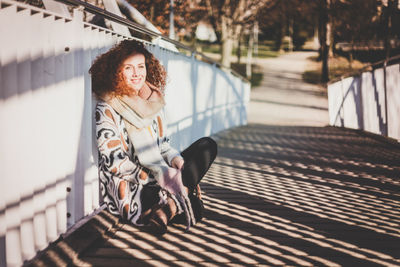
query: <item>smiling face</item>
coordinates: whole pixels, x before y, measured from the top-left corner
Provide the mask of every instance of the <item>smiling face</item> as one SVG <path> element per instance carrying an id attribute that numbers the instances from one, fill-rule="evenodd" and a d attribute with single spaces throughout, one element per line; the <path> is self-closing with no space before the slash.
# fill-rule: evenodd
<path id="1" fill-rule="evenodd" d="M 142 54 L 133 54 L 125 59 L 122 63 L 122 72 L 124 79 L 125 82 L 128 87 L 136 91 L 139 91 L 143 86 L 145 84 L 147 72 L 145 61 L 145 56 Z"/>

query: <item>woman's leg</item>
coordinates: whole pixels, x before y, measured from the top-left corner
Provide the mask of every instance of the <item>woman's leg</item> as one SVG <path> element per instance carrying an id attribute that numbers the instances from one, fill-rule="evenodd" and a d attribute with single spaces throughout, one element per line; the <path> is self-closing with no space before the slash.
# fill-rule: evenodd
<path id="1" fill-rule="evenodd" d="M 184 166 L 182 172 L 182 177 L 184 185 L 189 188 L 189 192 L 193 192 L 194 189 L 208 170 L 212 163 L 216 157 L 217 153 L 217 146 L 216 142 L 212 139 L 208 137 L 203 137 L 192 144 L 181 153 L 181 154 L 184 159 Z"/>

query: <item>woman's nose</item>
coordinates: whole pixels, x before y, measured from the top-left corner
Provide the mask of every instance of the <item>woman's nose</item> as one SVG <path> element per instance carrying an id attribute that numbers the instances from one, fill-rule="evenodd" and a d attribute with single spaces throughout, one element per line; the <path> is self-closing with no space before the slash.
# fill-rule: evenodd
<path id="1" fill-rule="evenodd" d="M 137 72 L 136 68 L 133 67 L 132 70 L 132 75 L 135 76 L 136 76 Z"/>

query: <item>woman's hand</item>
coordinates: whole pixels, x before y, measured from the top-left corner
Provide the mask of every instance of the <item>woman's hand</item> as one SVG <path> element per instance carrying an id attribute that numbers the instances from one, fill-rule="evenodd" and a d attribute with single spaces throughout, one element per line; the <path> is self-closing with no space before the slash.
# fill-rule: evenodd
<path id="1" fill-rule="evenodd" d="M 158 181 L 160 186 L 169 192 L 175 195 L 175 196 L 180 203 L 185 215 L 186 219 L 186 230 L 189 230 L 190 226 L 195 224 L 196 222 L 190 200 L 188 197 L 188 189 L 183 185 L 182 178 L 182 174 L 179 168 L 183 167 L 184 160 L 180 157 L 175 157 L 170 164 L 174 167 L 168 167 L 166 171 L 163 173 L 162 177 Z"/>
<path id="2" fill-rule="evenodd" d="M 171 162 L 171 166 L 176 169 L 180 169 L 179 170 L 183 168 L 184 164 L 184 159 L 182 157 L 178 156 L 177 156 L 173 158 Z"/>

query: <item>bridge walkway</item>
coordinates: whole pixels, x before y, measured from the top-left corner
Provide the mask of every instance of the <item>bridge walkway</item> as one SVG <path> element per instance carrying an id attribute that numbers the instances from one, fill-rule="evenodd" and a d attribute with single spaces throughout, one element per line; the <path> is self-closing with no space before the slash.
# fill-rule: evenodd
<path id="1" fill-rule="evenodd" d="M 327 126 L 326 96 L 319 87 L 302 85 L 299 76 L 302 67 L 284 73 L 278 69 L 279 61 L 265 61 L 260 64 L 267 75 L 263 85 L 252 90 L 248 125 L 221 132 L 214 136 L 219 146 L 218 157 L 201 184 L 206 208 L 205 219 L 186 233 L 181 225 L 171 225 L 167 234 L 160 238 L 119 220 L 105 211 L 101 211 L 82 227 L 44 252 L 32 265 L 126 266 L 244 266 L 248 265 L 319 266 L 400 266 L 400 146 L 396 141 L 358 131 Z M 277 59 L 287 62 L 281 66 L 295 66 L 295 61 L 304 62 L 306 53 Z M 279 78 L 281 83 L 273 82 Z"/>

